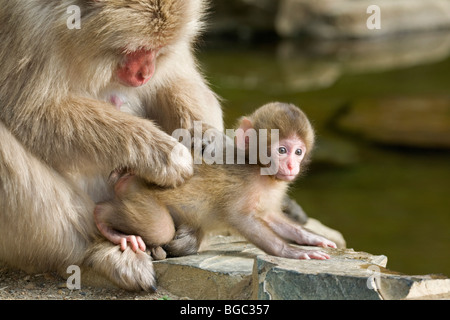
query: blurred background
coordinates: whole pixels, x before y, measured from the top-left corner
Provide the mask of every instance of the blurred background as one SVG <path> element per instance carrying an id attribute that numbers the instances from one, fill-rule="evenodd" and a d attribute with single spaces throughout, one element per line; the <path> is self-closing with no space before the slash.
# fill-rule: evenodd
<path id="1" fill-rule="evenodd" d="M 318 143 L 310 170 L 292 187 L 291 194 L 302 206 L 308 215 L 343 233 L 349 248 L 388 256 L 388 268 L 411 275 L 436 273 L 450 275 L 450 1 L 444 0 L 315 0 L 213 0 L 209 13 L 207 33 L 200 41 L 198 60 L 213 88 L 223 99 L 226 127 L 231 129 L 237 118 L 270 101 L 290 102 L 299 106 L 308 114 L 317 131 Z M 370 30 L 366 23 L 371 16 L 366 9 L 374 3 L 381 8 L 381 29 Z"/>

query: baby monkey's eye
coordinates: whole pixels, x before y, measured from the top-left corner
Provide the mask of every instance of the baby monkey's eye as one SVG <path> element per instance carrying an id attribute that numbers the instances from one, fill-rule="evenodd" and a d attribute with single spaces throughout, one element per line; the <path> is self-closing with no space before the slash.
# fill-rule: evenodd
<path id="1" fill-rule="evenodd" d="M 284 147 L 280 147 L 278 150 L 280 154 L 286 154 L 287 153 L 287 149 Z"/>
<path id="2" fill-rule="evenodd" d="M 296 155 L 301 156 L 303 153 L 302 149 L 297 149 L 295 152 Z"/>

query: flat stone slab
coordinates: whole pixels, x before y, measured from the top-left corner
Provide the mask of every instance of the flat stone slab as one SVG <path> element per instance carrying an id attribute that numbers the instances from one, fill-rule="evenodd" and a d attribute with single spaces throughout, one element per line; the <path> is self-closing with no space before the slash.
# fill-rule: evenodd
<path id="1" fill-rule="evenodd" d="M 375 256 L 361 252 L 356 252 L 351 249 L 340 249 L 336 250 L 325 250 L 333 257 L 328 260 L 295 260 L 263 255 L 256 257 L 254 284 L 258 286 L 253 298 L 263 300 L 318 300 L 337 299 L 380 300 L 379 295 L 370 278 L 375 274 L 372 270 L 379 270 L 386 265 L 388 259 L 384 256 Z"/>
<path id="2" fill-rule="evenodd" d="M 155 262 L 155 268 L 159 285 L 170 292 L 179 296 L 194 299 L 222 300 L 227 299 L 290 300 L 326 299 L 354 300 L 425 299 L 429 298 L 450 299 L 450 279 L 437 275 L 415 276 L 405 275 L 386 269 L 387 257 L 383 255 L 373 255 L 363 252 L 356 252 L 352 249 L 322 249 L 332 257 L 328 260 L 296 260 L 269 256 L 239 237 L 214 236 L 209 242 L 197 255 L 169 259 Z M 303 247 L 307 250 L 312 247 Z"/>
<path id="3" fill-rule="evenodd" d="M 256 260 L 254 282 L 258 287 L 253 298 L 261 300 L 318 300 L 387 300 L 410 299 L 421 299 L 433 295 L 446 295 L 450 300 L 450 279 L 436 275 L 418 276 L 410 276 L 391 271 L 383 267 L 386 261 L 384 256 L 374 256 L 350 250 L 340 250 L 336 254 L 330 250 L 332 259 L 323 261 L 315 260 L 306 260 L 296 261 L 269 256 L 258 256 Z"/>
<path id="4" fill-rule="evenodd" d="M 328 260 L 295 260 L 269 256 L 241 238 L 233 236 L 216 236 L 209 239 L 209 243 L 196 255 L 154 262 L 159 286 L 181 297 L 202 300 L 247 299 L 270 300 L 325 300 L 329 299 L 348 300 L 435 299 L 450 299 L 450 279 L 436 275 L 414 276 L 405 275 L 386 269 L 387 257 L 383 255 L 373 255 L 363 252 L 357 252 L 352 249 L 322 249 L 332 257 Z M 307 250 L 312 247 L 303 247 Z"/>
<path id="5" fill-rule="evenodd" d="M 259 250 L 246 242 L 238 241 L 233 243 L 225 242 L 221 244 L 212 245 L 200 253 L 195 255 L 158 261 L 154 263 L 158 281 L 158 285 L 166 289 L 170 292 L 181 297 L 186 297 L 199 300 L 218 300 L 241 299 L 250 299 L 252 295 L 253 266 L 255 257 Z"/>

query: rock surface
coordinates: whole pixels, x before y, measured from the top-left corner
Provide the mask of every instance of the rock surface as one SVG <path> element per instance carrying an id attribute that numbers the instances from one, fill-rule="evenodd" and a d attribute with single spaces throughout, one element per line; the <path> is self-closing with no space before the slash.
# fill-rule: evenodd
<path id="1" fill-rule="evenodd" d="M 377 270 L 386 265 L 387 260 L 386 256 L 373 256 L 369 254 L 354 251 L 350 249 L 344 250 L 327 250 L 332 258 L 328 260 L 292 260 L 263 255 L 256 257 L 254 282 L 258 284 L 258 290 L 254 290 L 254 297 L 260 300 L 345 300 L 379 300 L 380 296 L 376 289 L 371 284 L 371 273 L 368 268 Z"/>
<path id="2" fill-rule="evenodd" d="M 403 275 L 384 268 L 387 261 L 386 256 L 373 256 L 367 253 L 355 252 L 349 248 L 344 250 L 329 250 L 333 260 L 320 261 L 318 260 L 296 261 L 263 255 L 256 258 L 254 281 L 258 281 L 258 290 L 254 290 L 254 298 L 261 300 L 386 300 L 413 299 L 425 299 L 430 296 L 439 296 L 450 300 L 450 279 L 444 277 L 428 275 L 424 276 L 415 276 Z"/>
<path id="3" fill-rule="evenodd" d="M 421 65 L 432 64 L 446 60 L 450 54 L 450 32 L 434 32 L 403 35 L 401 38 L 393 37 L 357 40 L 335 40 L 331 41 L 319 40 L 306 41 L 284 40 L 272 45 L 269 50 L 263 50 L 264 54 L 257 47 L 249 50 L 245 49 L 246 54 L 242 55 L 242 46 L 234 50 L 224 51 L 223 47 L 210 50 L 207 55 L 209 59 L 204 59 L 207 67 L 214 76 L 216 85 L 223 88 L 236 90 L 265 91 L 277 94 L 284 94 L 294 92 L 307 92 L 331 87 L 342 78 L 349 75 L 372 74 L 389 71 L 405 69 Z M 236 62 L 243 59 L 240 63 L 236 67 Z"/>
<path id="4" fill-rule="evenodd" d="M 243 39 L 250 38 L 255 35 L 272 32 L 277 34 L 281 37 L 290 38 L 305 35 L 314 37 L 330 39 L 343 38 L 369 38 L 422 31 L 438 30 L 450 28 L 450 3 L 445 0 L 395 0 L 377 0 L 376 4 L 381 10 L 381 29 L 370 30 L 367 26 L 367 21 L 372 14 L 367 12 L 369 6 L 374 5 L 373 1 L 365 0 L 220 0 L 213 0 L 210 30 L 212 34 L 234 34 Z"/>
<path id="5" fill-rule="evenodd" d="M 450 32 L 435 32 L 403 35 L 401 38 L 389 37 L 378 39 L 367 39 L 355 41 L 344 40 L 340 41 L 311 41 L 307 43 L 288 40 L 282 41 L 277 48 L 277 62 L 276 67 L 280 70 L 277 76 L 284 90 L 289 90 L 301 92 L 330 87 L 345 75 L 352 75 L 376 73 L 394 70 L 401 70 L 415 66 L 439 62 L 447 59 L 450 53 Z"/>
<path id="6" fill-rule="evenodd" d="M 406 0 L 377 0 L 376 4 L 380 9 L 381 28 L 373 30 L 367 27 L 367 21 L 372 13 L 367 13 L 367 8 L 375 3 L 367 0 L 321 0 L 317 1 L 299 0 L 281 0 L 276 22 L 276 28 L 279 34 L 286 37 L 291 37 L 303 33 L 322 38 L 359 38 L 376 37 L 411 32 L 436 30 L 450 27 L 450 3 L 445 0 L 418 0 L 414 1 Z"/>
<path id="7" fill-rule="evenodd" d="M 254 256 L 261 252 L 251 245 L 232 236 L 232 241 L 229 237 L 219 236 L 214 238 L 212 243 L 199 254 L 185 257 L 169 259 L 155 262 L 155 269 L 158 281 L 158 285 L 162 287 L 166 290 L 178 296 L 184 296 L 194 299 L 202 300 L 245 299 L 250 299 L 252 295 L 252 277 Z"/>
<path id="8" fill-rule="evenodd" d="M 435 148 L 450 149 L 450 97 L 392 97 L 390 98 L 380 98 L 376 100 L 364 101 L 359 101 L 351 105 L 345 114 L 342 115 L 337 121 L 337 127 L 344 131 L 353 133 L 375 142 L 389 145 L 426 148 Z"/>
<path id="9" fill-rule="evenodd" d="M 240 236 L 234 235 L 230 236 L 212 235 L 202 245 L 200 254 L 178 258 L 174 258 L 155 262 L 155 270 L 157 274 L 158 284 L 168 291 L 178 296 L 186 296 L 193 299 L 248 299 L 253 298 L 254 268 L 254 261 L 257 256 L 264 255 L 264 252 L 255 247 Z M 340 232 L 324 225 L 320 221 L 309 217 L 304 227 L 333 241 L 341 248 L 345 248 L 346 241 Z"/>
<path id="10" fill-rule="evenodd" d="M 236 237 L 215 236 L 207 246 L 197 255 L 161 261 L 154 263 L 160 286 L 178 296 L 184 296 L 195 299 L 257 299 L 261 300 L 350 299 L 355 300 L 426 299 L 430 297 L 442 299 L 450 299 L 450 279 L 437 276 L 413 276 L 403 275 L 386 269 L 387 258 L 382 255 L 373 255 L 348 249 L 322 249 L 331 255 L 331 260 L 295 260 L 268 256 L 252 245 Z"/>
<path id="11" fill-rule="evenodd" d="M 80 290 L 70 290 L 66 284 L 66 280 L 54 273 L 28 274 L 22 271 L 11 268 L 0 261 L 0 301 L 11 300 L 170 300 L 178 300 L 179 298 L 161 288 L 157 293 L 137 292 L 130 292 L 114 287 L 110 282 L 97 282 L 97 286 L 83 282 L 82 281 Z"/>
<path id="12" fill-rule="evenodd" d="M 129 292 L 115 288 L 110 283 L 99 283 L 95 286 L 83 283 L 81 290 L 69 290 L 66 286 L 65 280 L 54 274 L 47 274 L 28 275 L 23 272 L 13 270 L 0 263 L 0 299 L 67 300 L 122 300 L 189 299 L 209 300 L 226 299 L 286 299 L 352 299 L 356 300 L 371 299 L 377 300 L 408 299 L 450 299 L 450 279 L 438 275 L 410 276 L 386 270 L 387 257 L 380 255 L 373 255 L 348 249 L 325 249 L 331 256 L 331 260 L 295 260 L 268 256 L 241 238 L 233 236 L 215 236 L 210 238 L 207 244 L 199 254 L 180 258 L 176 258 L 155 262 L 155 268 L 158 277 L 159 289 L 157 294 Z"/>
<path id="13" fill-rule="evenodd" d="M 244 40 L 247 40 L 256 34 L 267 33 L 274 33 L 274 23 L 278 9 L 278 0 L 214 0 L 212 3 L 211 13 L 209 19 L 208 33 L 215 36 L 228 35 L 233 35 Z"/>

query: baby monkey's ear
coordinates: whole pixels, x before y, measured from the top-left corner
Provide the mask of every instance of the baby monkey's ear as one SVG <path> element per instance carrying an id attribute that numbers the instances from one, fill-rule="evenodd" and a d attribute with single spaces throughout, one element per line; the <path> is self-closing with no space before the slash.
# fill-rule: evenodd
<path id="1" fill-rule="evenodd" d="M 248 118 L 246 117 L 242 117 L 239 122 L 240 124 L 238 129 L 236 132 L 236 144 L 237 148 L 244 149 L 248 149 L 249 140 L 249 136 L 246 133 L 249 129 L 253 129 L 253 125 L 252 121 Z"/>

